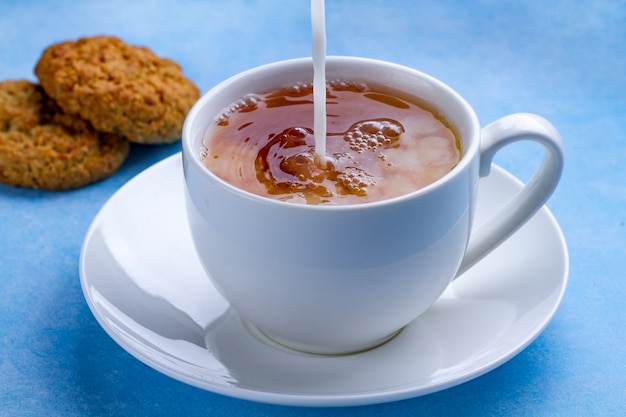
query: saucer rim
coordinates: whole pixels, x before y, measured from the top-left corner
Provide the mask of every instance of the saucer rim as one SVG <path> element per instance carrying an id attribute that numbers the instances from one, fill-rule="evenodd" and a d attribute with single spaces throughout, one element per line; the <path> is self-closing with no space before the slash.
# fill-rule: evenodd
<path id="1" fill-rule="evenodd" d="M 84 271 L 89 254 L 89 242 L 108 204 L 126 187 L 132 183 L 152 174 L 161 169 L 168 169 L 168 165 L 181 164 L 176 169 L 183 170 L 180 152 L 164 159 L 147 168 L 132 178 L 119 189 L 105 202 L 92 221 L 85 235 L 80 253 L 79 268 L 81 287 L 89 308 L 98 323 L 113 340 L 136 359 L 161 373 L 179 381 L 203 390 L 234 398 L 279 405 L 317 407 L 368 405 L 396 401 L 426 395 L 456 386 L 481 376 L 509 361 L 527 347 L 542 333 L 552 320 L 562 301 L 568 284 L 570 267 L 568 247 L 562 231 L 552 212 L 544 205 L 535 215 L 544 215 L 552 228 L 549 232 L 558 237 L 559 246 L 562 250 L 562 258 L 563 268 L 558 282 L 560 286 L 558 294 L 549 310 L 526 336 L 503 355 L 458 377 L 432 384 L 425 387 L 408 384 L 380 389 L 373 389 L 351 393 L 327 394 L 313 394 L 269 391 L 259 387 L 255 389 L 246 386 L 212 384 L 206 380 L 196 379 L 182 373 L 177 373 L 147 355 L 143 355 L 121 337 L 105 320 L 93 304 L 93 300 L 89 292 L 89 279 Z M 520 186 L 522 182 L 506 170 L 494 164 L 492 168 L 492 173 L 503 176 Z"/>

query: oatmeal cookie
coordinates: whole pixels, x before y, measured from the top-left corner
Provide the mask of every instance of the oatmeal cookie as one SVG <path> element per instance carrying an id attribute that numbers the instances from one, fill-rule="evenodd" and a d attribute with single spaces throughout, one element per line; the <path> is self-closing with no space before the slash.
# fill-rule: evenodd
<path id="1" fill-rule="evenodd" d="M 65 112 L 78 115 L 87 120 L 99 131 L 122 135 L 132 142 L 143 143 L 167 143 L 180 139 L 183 123 L 187 113 L 199 97 L 199 89 L 184 76 L 179 65 L 171 60 L 158 57 L 147 48 L 129 45 L 118 38 L 109 36 L 96 36 L 55 44 L 45 49 L 34 70 L 45 92 L 55 100 Z"/>
<path id="2" fill-rule="evenodd" d="M 26 80 L 0 82 L 0 182 L 10 185 L 53 190 L 59 190 L 79 187 L 107 177 L 117 170 L 128 156 L 130 144 L 120 136 L 98 133 L 86 122 L 78 117 L 66 114 L 45 94 L 41 87 Z"/>

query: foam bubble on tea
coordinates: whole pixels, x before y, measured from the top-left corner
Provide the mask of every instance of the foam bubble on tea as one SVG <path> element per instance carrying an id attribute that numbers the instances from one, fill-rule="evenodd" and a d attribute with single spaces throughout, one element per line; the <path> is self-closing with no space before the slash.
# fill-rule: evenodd
<path id="1" fill-rule="evenodd" d="M 208 128 L 204 138 L 203 161 L 207 168 L 219 177 L 237 187 L 261 196 L 295 203 L 332 205 L 368 203 L 400 196 L 425 187 L 448 173 L 458 162 L 461 156 L 461 149 L 452 127 L 435 111 L 418 99 L 364 81 L 339 79 L 326 81 L 327 132 L 326 137 L 326 166 L 316 164 L 316 144 L 314 134 L 314 102 L 312 81 L 304 81 L 268 91 L 251 94 L 226 109 Z"/>

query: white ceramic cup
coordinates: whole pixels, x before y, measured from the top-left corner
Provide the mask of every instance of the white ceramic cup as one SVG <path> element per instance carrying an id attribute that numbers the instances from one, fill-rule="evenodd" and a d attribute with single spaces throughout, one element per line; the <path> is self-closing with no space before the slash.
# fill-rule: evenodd
<path id="1" fill-rule="evenodd" d="M 536 115 L 518 114 L 507 116 L 481 129 L 475 113 L 465 100 L 445 84 L 416 70 L 386 62 L 354 57 L 327 57 L 326 78 L 370 81 L 425 99 L 457 128 L 464 153 L 460 162 L 451 172 L 427 187 L 393 199 L 364 204 L 332 206 L 312 206 L 279 201 L 255 195 L 230 185 L 210 172 L 201 161 L 202 140 L 209 124 L 230 105 L 247 94 L 267 91 L 299 81 L 310 81 L 313 77 L 312 59 L 297 59 L 274 63 L 246 71 L 219 84 L 203 95 L 188 114 L 183 130 L 183 157 L 188 218 L 198 255 L 215 286 L 240 316 L 275 341 L 298 350 L 323 354 L 338 354 L 362 351 L 383 343 L 416 318 L 437 300 L 452 280 L 474 264 L 524 224 L 545 202 L 557 185 L 563 168 L 563 151 L 559 133 L 548 121 Z M 472 230 L 479 177 L 488 175 L 494 154 L 503 146 L 519 140 L 532 140 L 544 146 L 545 156 L 535 175 L 496 215 L 478 230 Z"/>

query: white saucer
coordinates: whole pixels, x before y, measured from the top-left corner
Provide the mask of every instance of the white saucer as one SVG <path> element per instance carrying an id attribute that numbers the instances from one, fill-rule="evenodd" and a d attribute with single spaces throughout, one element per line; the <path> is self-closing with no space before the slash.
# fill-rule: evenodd
<path id="1" fill-rule="evenodd" d="M 459 384 L 486 373 L 514 356 L 535 339 L 548 324 L 562 299 L 568 278 L 568 254 L 562 232 L 549 210 L 545 207 L 509 240 L 451 285 L 444 295 L 425 313 L 390 342 L 376 349 L 356 355 L 337 357 L 310 356 L 277 349 L 261 342 L 246 330 L 206 277 L 195 253 L 185 217 L 181 155 L 177 154 L 151 167 L 127 183 L 104 206 L 93 221 L 83 244 L 80 263 L 81 284 L 88 304 L 99 323 L 116 342 L 142 362 L 171 377 L 197 387 L 225 395 L 256 401 L 289 405 L 329 406 L 380 403 L 427 394 Z M 519 182 L 501 168 L 494 167 L 491 176 L 481 182 L 477 224 L 520 187 Z"/>

